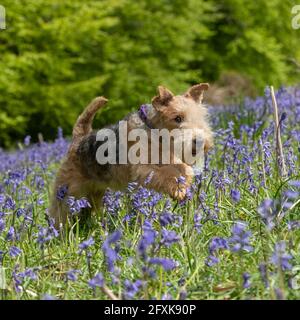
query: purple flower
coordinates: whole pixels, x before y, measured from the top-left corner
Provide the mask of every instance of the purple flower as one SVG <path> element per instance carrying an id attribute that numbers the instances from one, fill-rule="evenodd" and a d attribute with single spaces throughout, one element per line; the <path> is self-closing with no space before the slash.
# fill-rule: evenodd
<path id="1" fill-rule="evenodd" d="M 7 196 L 3 206 L 4 211 L 5 210 L 14 210 L 16 206 L 16 204 L 14 200 L 13 200 L 11 196 Z"/>
<path id="2" fill-rule="evenodd" d="M 245 272 L 244 274 L 243 272 L 243 287 L 246 289 L 250 287 L 251 286 L 250 279 L 251 277 L 249 273 Z"/>
<path id="3" fill-rule="evenodd" d="M 93 245 L 95 244 L 95 242 L 93 238 L 94 237 L 90 237 L 90 238 L 86 240 L 79 244 L 79 249 L 78 253 L 81 254 L 82 254 L 82 252 L 87 250 L 88 249 Z"/>
<path id="4" fill-rule="evenodd" d="M 218 263 L 219 261 L 219 260 L 216 256 L 216 252 L 221 249 L 229 249 L 228 243 L 226 239 L 219 237 L 213 237 L 211 241 L 209 247 L 209 251 L 210 255 L 208 257 L 205 262 L 206 265 L 210 267 Z"/>
<path id="5" fill-rule="evenodd" d="M 295 220 L 287 222 L 288 230 L 291 231 L 296 229 L 300 229 L 300 221 L 298 220 Z"/>
<path id="6" fill-rule="evenodd" d="M 205 264 L 209 267 L 211 267 L 216 264 L 219 263 L 219 258 L 217 258 L 214 254 L 210 254 L 212 255 L 209 255 L 205 262 Z"/>
<path id="7" fill-rule="evenodd" d="M 67 280 L 74 282 L 77 281 L 78 275 L 79 274 L 81 274 L 81 271 L 79 270 L 69 270 L 68 272 L 67 270 L 66 277 L 67 275 Z"/>
<path id="8" fill-rule="evenodd" d="M 22 250 L 15 246 L 11 246 L 9 250 L 9 255 L 14 258 L 15 257 L 19 256 L 21 254 Z"/>
<path id="9" fill-rule="evenodd" d="M 173 214 L 172 214 L 168 212 L 166 212 L 162 213 L 159 217 L 159 219 L 161 226 L 165 227 L 166 226 L 169 224 L 171 224 L 174 220 L 174 218 Z"/>
<path id="10" fill-rule="evenodd" d="M 58 237 L 59 233 L 58 232 L 55 228 L 53 224 L 54 224 L 54 221 L 51 219 L 49 219 L 49 227 L 44 227 L 38 226 L 39 232 L 38 230 L 37 237 L 37 242 L 40 246 L 42 250 L 44 248 L 44 244 L 48 242 L 54 238 Z"/>
<path id="11" fill-rule="evenodd" d="M 44 294 L 42 298 L 42 300 L 50 300 L 48 301 L 53 300 L 58 300 L 56 298 L 51 295 L 47 294 Z"/>
<path id="12" fill-rule="evenodd" d="M 174 269 L 178 265 L 174 260 L 165 258 L 150 258 L 149 261 L 150 264 L 155 264 L 159 265 L 163 267 L 165 271 L 168 271 Z"/>
<path id="13" fill-rule="evenodd" d="M 229 247 L 226 239 L 218 237 L 214 237 L 211 241 L 211 242 L 209 246 L 209 251 L 211 254 L 220 249 L 228 249 Z"/>
<path id="14" fill-rule="evenodd" d="M 270 260 L 271 263 L 275 266 L 279 268 L 284 271 L 292 269 L 292 267 L 289 261 L 292 259 L 292 256 L 286 252 L 286 245 L 285 241 L 281 241 L 275 244 L 275 248 L 272 256 Z"/>
<path id="15" fill-rule="evenodd" d="M 146 259 L 147 255 L 147 248 L 152 245 L 155 241 L 156 237 L 156 232 L 152 227 L 152 223 L 146 220 L 144 224 L 143 229 L 144 232 L 141 239 L 138 244 L 137 250 L 140 256 L 142 256 L 143 259 Z"/>
<path id="16" fill-rule="evenodd" d="M 30 145 L 31 137 L 32 136 L 27 135 L 24 139 L 24 144 L 25 146 L 29 146 Z"/>
<path id="17" fill-rule="evenodd" d="M 297 188 L 300 188 L 300 180 L 292 180 L 294 181 L 289 181 L 289 185 Z"/>
<path id="18" fill-rule="evenodd" d="M 180 238 L 179 237 L 175 231 L 169 231 L 165 229 L 163 229 L 162 232 L 162 237 L 161 244 L 162 244 L 168 247 L 175 243 L 179 241 Z"/>
<path id="19" fill-rule="evenodd" d="M 283 291 L 279 288 L 275 288 L 275 293 L 277 301 L 278 300 L 285 300 L 284 297 Z"/>
<path id="20" fill-rule="evenodd" d="M 60 186 L 57 191 L 56 196 L 57 199 L 59 200 L 63 200 L 65 197 L 68 191 L 68 186 L 66 185 L 62 185 L 64 186 Z"/>
<path id="21" fill-rule="evenodd" d="M 97 273 L 95 276 L 95 277 L 88 281 L 88 285 L 92 288 L 95 289 L 97 287 L 103 287 L 104 285 L 104 279 L 102 273 Z"/>
<path id="22" fill-rule="evenodd" d="M 5 225 L 5 220 L 1 218 L 0 219 L 0 234 L 4 231 L 6 224 Z"/>
<path id="23" fill-rule="evenodd" d="M 236 222 L 232 228 L 232 236 L 227 240 L 230 244 L 231 251 L 236 252 L 244 251 L 249 252 L 253 250 L 252 246 L 250 244 L 250 238 L 252 234 L 251 232 L 246 230 L 247 226 L 246 223 L 242 222 Z"/>
<path id="24" fill-rule="evenodd" d="M 262 280 L 266 288 L 270 287 L 269 286 L 268 278 L 267 273 L 267 267 L 265 263 L 261 263 L 259 266 L 259 270 L 261 277 Z"/>
<path id="25" fill-rule="evenodd" d="M 240 200 L 240 192 L 238 190 L 232 189 L 230 193 L 232 200 L 236 203 L 238 203 Z"/>
<path id="26" fill-rule="evenodd" d="M 144 182 L 146 186 L 147 185 L 152 181 L 152 180 L 154 173 L 154 171 L 151 171 L 149 175 L 147 177 Z"/>
<path id="27" fill-rule="evenodd" d="M 271 231 L 274 227 L 275 226 L 275 222 L 276 214 L 277 214 L 276 205 L 274 201 L 270 199 L 265 199 L 261 204 L 258 209 L 258 213 L 259 213 L 262 219 L 262 220 L 266 226 L 267 230 Z"/>
<path id="28" fill-rule="evenodd" d="M 69 206 L 69 210 L 72 215 L 74 215 L 80 213 L 82 209 L 89 208 L 91 208 L 91 206 L 89 202 L 86 198 L 83 198 L 76 200 L 75 197 L 69 196 L 67 200 L 67 205 Z"/>
<path id="29" fill-rule="evenodd" d="M 124 292 L 123 294 L 125 299 L 133 299 L 134 297 L 138 292 L 143 283 L 141 280 L 138 280 L 134 282 L 132 282 L 126 279 L 124 282 Z"/>
<path id="30" fill-rule="evenodd" d="M 110 214 L 113 215 L 117 215 L 121 208 L 122 202 L 121 204 L 121 199 L 122 193 L 120 192 L 114 192 L 110 190 L 107 190 L 104 195 L 102 200 L 106 211 Z"/>
<path id="31" fill-rule="evenodd" d="M 12 225 L 9 229 L 8 234 L 7 232 L 6 239 L 7 241 L 11 241 L 15 240 L 15 230 L 13 226 Z"/>
<path id="32" fill-rule="evenodd" d="M 116 247 L 114 248 L 113 249 L 112 245 L 117 243 L 120 239 L 122 235 L 121 231 L 117 230 L 114 233 L 107 237 L 107 238 L 104 242 L 102 248 L 103 251 L 106 259 L 106 261 L 108 268 L 109 271 L 112 272 L 114 271 L 114 264 L 115 262 L 118 258 L 118 251 Z"/>

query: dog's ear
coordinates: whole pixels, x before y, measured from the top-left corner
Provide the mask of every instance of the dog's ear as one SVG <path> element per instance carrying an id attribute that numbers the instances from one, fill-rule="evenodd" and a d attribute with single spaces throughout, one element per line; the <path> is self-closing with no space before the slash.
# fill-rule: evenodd
<path id="1" fill-rule="evenodd" d="M 185 96 L 191 98 L 195 101 L 199 103 L 201 103 L 203 99 L 204 91 L 208 90 L 209 86 L 209 84 L 207 83 L 202 83 L 195 85 L 188 89 L 188 90 L 185 94 Z"/>
<path id="2" fill-rule="evenodd" d="M 171 101 L 174 96 L 172 92 L 166 88 L 162 86 L 159 86 L 157 89 L 158 93 L 159 94 L 152 99 L 152 104 L 154 107 L 154 108 L 158 110 L 162 108 L 163 107 L 167 106 L 167 104 Z"/>

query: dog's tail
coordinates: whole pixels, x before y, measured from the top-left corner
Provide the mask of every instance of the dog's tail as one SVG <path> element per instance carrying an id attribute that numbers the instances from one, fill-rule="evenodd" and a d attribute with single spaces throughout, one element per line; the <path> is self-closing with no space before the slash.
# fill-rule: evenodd
<path id="1" fill-rule="evenodd" d="M 102 97 L 97 97 L 87 106 L 83 112 L 79 117 L 73 128 L 73 141 L 75 141 L 81 138 L 86 135 L 92 131 L 92 124 L 94 117 L 98 110 L 104 106 L 108 100 L 106 98 Z"/>

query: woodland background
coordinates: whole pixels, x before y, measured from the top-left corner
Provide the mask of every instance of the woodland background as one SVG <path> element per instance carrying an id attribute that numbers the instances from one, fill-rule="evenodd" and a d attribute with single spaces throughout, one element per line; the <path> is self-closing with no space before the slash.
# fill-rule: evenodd
<path id="1" fill-rule="evenodd" d="M 202 81 L 223 83 L 231 73 L 245 79 L 253 94 L 262 93 L 266 85 L 271 84 L 277 86 L 294 84 L 299 80 L 300 30 L 293 30 L 291 26 L 291 9 L 296 1 L 268 0 L 249 1 L 239 0 L 117 0 L 33 0 L 2 0 L 1 4 L 6 8 L 6 30 L 0 30 L 0 147 L 11 147 L 26 135 L 31 135 L 34 142 L 39 132 L 43 133 L 45 139 L 54 139 L 59 125 L 68 136 L 76 118 L 82 109 L 97 95 L 104 95 L 110 99 L 109 105 L 97 118 L 97 126 L 113 122 L 129 111 L 150 100 L 155 93 L 157 85 L 162 84 L 179 93 L 192 84 Z"/>

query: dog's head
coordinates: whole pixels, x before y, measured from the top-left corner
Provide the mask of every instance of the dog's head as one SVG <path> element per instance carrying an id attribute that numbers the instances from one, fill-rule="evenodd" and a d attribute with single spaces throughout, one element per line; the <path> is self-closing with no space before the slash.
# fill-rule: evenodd
<path id="1" fill-rule="evenodd" d="M 207 117 L 207 111 L 203 104 L 203 99 L 204 93 L 210 86 L 206 83 L 201 83 L 191 87 L 183 95 L 174 95 L 171 91 L 164 87 L 160 86 L 158 88 L 158 95 L 152 99 L 152 104 L 157 113 L 154 124 L 156 128 L 162 129 L 165 128 L 169 130 L 178 129 L 185 131 L 184 129 L 190 129 L 189 132 L 192 132 L 192 137 L 185 143 L 192 143 L 193 155 L 199 144 L 203 146 L 206 153 L 213 145 L 213 138 Z"/>

